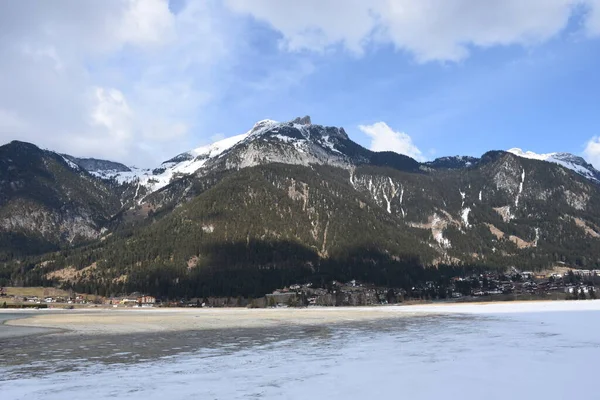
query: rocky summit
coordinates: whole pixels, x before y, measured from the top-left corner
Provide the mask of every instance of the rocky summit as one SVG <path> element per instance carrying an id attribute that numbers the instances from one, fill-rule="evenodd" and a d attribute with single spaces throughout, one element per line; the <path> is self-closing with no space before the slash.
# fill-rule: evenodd
<path id="1" fill-rule="evenodd" d="M 361 279 L 384 285 L 407 285 L 426 278 L 431 269 L 451 271 L 462 268 L 502 268 L 516 266 L 538 269 L 559 265 L 585 269 L 600 268 L 600 173 L 582 158 L 563 153 L 541 155 L 516 149 L 487 152 L 479 158 L 462 156 L 446 157 L 424 163 L 393 152 L 373 152 L 352 141 L 343 128 L 314 124 L 308 116 L 285 122 L 261 120 L 243 134 L 180 154 L 151 169 L 140 169 L 109 161 L 81 158 L 40 149 L 31 143 L 13 142 L 0 147 L 0 278 L 4 283 L 55 284 L 103 293 L 137 290 L 164 295 L 258 295 L 293 282 Z"/>

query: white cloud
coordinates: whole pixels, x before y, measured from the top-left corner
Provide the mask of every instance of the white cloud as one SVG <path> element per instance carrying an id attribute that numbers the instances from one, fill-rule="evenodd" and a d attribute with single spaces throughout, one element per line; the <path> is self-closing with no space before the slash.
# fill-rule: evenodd
<path id="1" fill-rule="evenodd" d="M 596 169 L 600 169 L 600 137 L 596 136 L 589 140 L 584 151 L 584 155 L 587 161 L 591 163 Z"/>
<path id="2" fill-rule="evenodd" d="M 594 27 L 599 27 L 598 18 L 599 0 L 421 0 L 309 0 L 300 2 L 295 0 L 225 0 L 234 11 L 251 15 L 258 20 L 264 21 L 281 33 L 283 47 L 293 51 L 302 50 L 323 51 L 332 46 L 341 44 L 352 52 L 360 54 L 368 43 L 392 43 L 397 49 L 411 52 L 420 63 L 433 60 L 450 61 L 459 61 L 467 57 L 471 46 L 484 48 L 501 45 L 532 45 L 546 41 L 558 34 L 565 28 L 579 5 L 587 6 L 589 11 L 585 25 L 590 33 L 600 33 Z"/>
<path id="3" fill-rule="evenodd" d="M 587 13 L 586 30 L 589 36 L 593 36 L 592 37 L 600 35 L 600 0 L 587 0 L 587 4 L 588 8 Z"/>
<path id="4" fill-rule="evenodd" d="M 108 139 L 114 142 L 124 142 L 130 139 L 132 134 L 131 124 L 132 116 L 131 110 L 124 96 L 119 90 L 112 88 L 95 88 L 95 94 L 96 104 L 91 114 L 92 124 L 106 129 L 110 137 Z"/>
<path id="5" fill-rule="evenodd" d="M 169 10 L 168 1 L 158 0 L 128 0 L 127 6 L 116 31 L 117 38 L 124 43 L 130 43 L 138 45 L 159 45 L 174 38 L 174 33 L 175 17 Z"/>
<path id="6" fill-rule="evenodd" d="M 284 39 L 283 46 L 293 51 L 306 49 L 322 51 L 329 45 L 340 42 L 353 51 L 362 52 L 362 43 L 370 34 L 373 29 L 374 22 L 370 15 L 373 5 L 380 1 L 350 0 L 307 0 L 303 1 L 287 0 L 255 0 L 251 2 L 244 0 L 226 0 L 226 4 L 233 10 L 237 12 L 248 13 L 261 20 L 268 22 L 275 29 L 282 33 Z"/>
<path id="7" fill-rule="evenodd" d="M 29 141 L 44 147 L 81 156 L 93 156 L 140 164 L 151 165 L 194 144 L 189 134 L 202 114 L 202 107 L 212 100 L 220 82 L 213 72 L 224 69 L 221 64 L 229 55 L 228 36 L 223 34 L 223 17 L 217 1 L 191 1 L 177 14 L 171 13 L 167 0 L 114 0 L 92 1 L 68 0 L 23 0 L 12 2 L 0 2 L 0 83 L 0 145 L 14 139 Z M 228 27 L 228 32 L 237 32 L 235 27 Z"/>
<path id="8" fill-rule="evenodd" d="M 144 165 L 151 165 L 203 142 L 196 132 L 204 132 L 204 140 L 222 127 L 205 131 L 203 124 L 224 115 L 256 112 L 257 98 L 265 109 L 284 98 L 306 77 L 319 69 L 317 60 L 304 51 L 326 52 L 341 46 L 359 57 L 373 45 L 390 44 L 424 62 L 429 60 L 456 61 L 466 58 L 471 48 L 513 44 L 530 45 L 547 40 L 562 32 L 577 6 L 585 11 L 584 28 L 588 35 L 600 35 L 600 0 L 280 0 L 185 0 L 174 14 L 167 0 L 19 0 L 0 3 L 0 144 L 16 139 L 30 141 L 44 147 L 81 156 L 91 156 Z M 263 30 L 247 25 L 251 16 L 276 30 L 281 36 L 281 49 L 297 54 L 283 54 L 271 51 L 268 40 L 257 45 L 256 39 L 269 38 Z M 383 135 L 400 151 L 416 157 L 423 157 L 405 134 Z M 301 96 L 289 98 L 286 107 L 303 106 Z"/>
<path id="9" fill-rule="evenodd" d="M 419 161 L 425 161 L 421 151 L 414 144 L 411 137 L 405 133 L 395 131 L 384 122 L 378 122 L 371 125 L 360 125 L 359 129 L 371 138 L 371 142 L 370 149 L 374 151 L 391 151 L 411 157 Z"/>

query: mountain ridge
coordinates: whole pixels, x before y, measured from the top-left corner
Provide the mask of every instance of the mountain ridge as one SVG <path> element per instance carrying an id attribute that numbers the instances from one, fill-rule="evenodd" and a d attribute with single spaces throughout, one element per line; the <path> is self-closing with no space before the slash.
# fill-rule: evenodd
<path id="1" fill-rule="evenodd" d="M 273 139 L 277 139 L 291 143 L 301 148 L 304 141 L 311 139 L 310 134 L 305 134 L 313 124 L 309 115 L 284 123 L 266 119 L 259 121 L 248 132 L 220 140 L 208 145 L 202 146 L 180 154 L 163 162 L 158 167 L 142 169 L 107 160 L 88 158 L 79 158 L 68 155 L 63 155 L 69 160 L 94 175 L 103 179 L 113 179 L 120 183 L 132 183 L 137 182 L 146 187 L 149 193 L 159 190 L 169 184 L 172 180 L 187 174 L 192 174 L 204 167 L 223 153 L 245 142 L 252 142 L 262 135 L 266 134 Z M 581 157 L 570 153 L 560 152 L 540 154 L 529 151 L 525 152 L 519 148 L 512 148 L 506 151 L 520 157 L 555 163 L 573 171 L 595 182 L 600 183 L 600 172 Z M 480 158 L 469 156 L 444 156 L 419 164 L 419 168 L 427 167 L 434 168 L 464 168 L 472 166 L 478 162 Z M 387 152 L 374 152 L 371 161 L 378 165 L 395 165 L 390 159 L 397 156 L 410 157 L 389 151 Z M 336 134 L 335 129 L 342 140 L 351 141 L 343 129 L 314 125 L 320 129 Z M 330 140 L 328 135 L 319 144 L 323 147 L 334 152 L 340 152 Z M 257 161 L 241 163 L 239 167 L 246 167 L 252 165 Z M 297 131 L 279 134 L 280 130 L 286 131 L 286 127 Z M 271 160 L 275 162 L 280 162 L 285 160 Z M 274 128 L 278 131 L 273 132 Z"/>
<path id="2" fill-rule="evenodd" d="M 33 282 L 66 285 L 91 285 L 105 291 L 126 290 L 149 291 L 157 281 L 157 293 L 168 293 L 174 280 L 194 293 L 208 289 L 234 296 L 242 275 L 255 285 L 243 294 L 272 290 L 276 282 L 303 279 L 319 280 L 356 278 L 382 282 L 388 280 L 405 284 L 422 276 L 424 268 L 444 266 L 483 266 L 496 268 L 527 264 L 529 269 L 543 268 L 558 262 L 581 268 L 600 266 L 600 185 L 564 165 L 502 151 L 490 151 L 479 157 L 444 157 L 425 163 L 392 152 L 373 152 L 353 142 L 342 128 L 317 125 L 306 116 L 289 122 L 259 121 L 246 133 L 178 155 L 162 164 L 162 169 L 146 170 L 143 182 L 135 170 L 116 172 L 117 177 L 87 171 L 72 158 L 24 144 L 14 145 L 22 151 L 19 174 L 48 177 L 45 182 L 61 182 L 57 187 L 36 186 L 26 193 L 35 199 L 25 208 L 19 195 L 9 196 L 12 208 L 0 207 L 0 253 L 10 274 Z M 23 218 L 41 211 L 55 216 L 42 233 L 34 223 L 28 225 L 29 231 L 17 231 L 2 220 L 2 214 Z M 16 151 L 0 147 L 0 182 L 18 187 L 9 153 Z M 15 252 L 14 233 L 20 233 L 24 251 L 35 247 L 24 238 L 41 238 L 49 244 L 36 253 Z M 86 238 L 67 234 L 75 228 L 68 216 L 76 217 L 91 232 Z M 71 267 L 78 271 L 77 278 L 56 278 Z M 28 254 L 28 268 L 23 269 L 23 254 Z M 563 162 L 582 162 L 562 155 Z M 114 165 L 99 163 L 108 172 Z M 53 195 L 61 201 L 49 202 Z"/>

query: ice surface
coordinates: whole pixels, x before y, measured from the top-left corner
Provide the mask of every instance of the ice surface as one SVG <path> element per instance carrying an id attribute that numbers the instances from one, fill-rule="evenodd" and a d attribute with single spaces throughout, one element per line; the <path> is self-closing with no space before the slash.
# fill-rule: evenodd
<path id="1" fill-rule="evenodd" d="M 399 313 L 418 314 L 413 317 L 332 327 L 314 328 L 290 339 L 228 351 L 225 343 L 221 349 L 204 350 L 146 361 L 115 365 L 90 363 L 82 370 L 75 372 L 57 372 L 42 376 L 31 374 L 15 377 L 0 370 L 0 392 L 3 398 L 18 400 L 81 398 L 107 399 L 118 398 L 153 400 L 158 399 L 317 399 L 405 398 L 414 399 L 535 399 L 600 398 L 600 391 L 594 384 L 597 373 L 596 366 L 600 356 L 600 302 L 596 301 L 411 307 L 388 307 L 391 316 Z"/>

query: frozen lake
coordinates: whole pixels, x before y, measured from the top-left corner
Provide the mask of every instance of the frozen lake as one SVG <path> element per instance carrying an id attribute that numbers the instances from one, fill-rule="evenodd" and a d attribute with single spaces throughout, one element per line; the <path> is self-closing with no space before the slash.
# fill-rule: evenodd
<path id="1" fill-rule="evenodd" d="M 356 399 L 383 396 L 388 398 L 437 399 L 477 398 L 484 399 L 531 399 L 600 398 L 600 391 L 595 384 L 600 358 L 600 302 L 587 302 L 545 304 L 439 307 L 440 314 L 343 324 L 326 327 L 287 327 L 160 334 L 74 338 L 52 342 L 46 337 L 24 339 L 20 342 L 0 342 L 6 344 L 0 351 L 0 392 L 3 399 L 17 400 L 81 398 L 108 399 L 120 398 L 149 400 L 154 399 Z"/>

